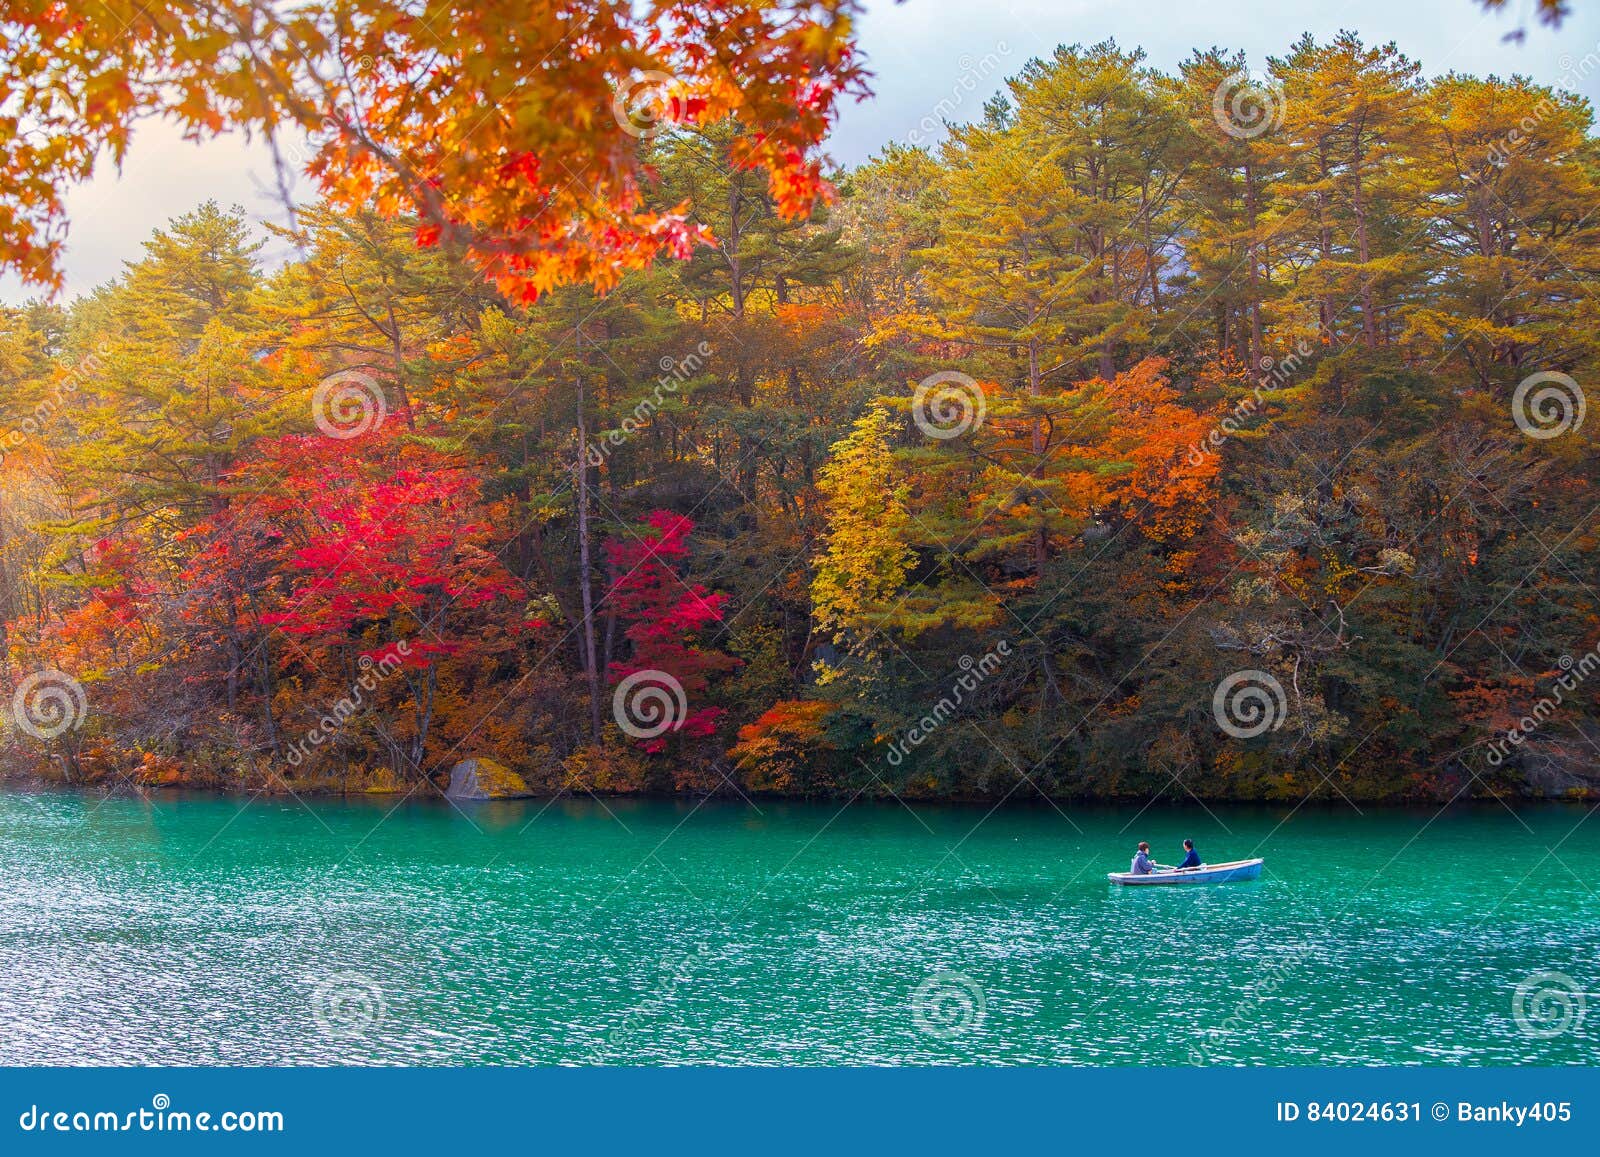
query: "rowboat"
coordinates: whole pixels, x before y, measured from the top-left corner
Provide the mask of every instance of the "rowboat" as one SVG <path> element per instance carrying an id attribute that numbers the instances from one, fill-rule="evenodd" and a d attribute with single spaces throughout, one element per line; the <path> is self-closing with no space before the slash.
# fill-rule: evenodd
<path id="1" fill-rule="evenodd" d="M 1262 857 L 1218 864 L 1204 864 L 1197 868 L 1160 870 L 1149 874 L 1138 875 L 1128 872 L 1108 872 L 1108 879 L 1115 884 L 1135 886 L 1217 883 L 1255 879 L 1260 876 L 1264 862 Z"/>

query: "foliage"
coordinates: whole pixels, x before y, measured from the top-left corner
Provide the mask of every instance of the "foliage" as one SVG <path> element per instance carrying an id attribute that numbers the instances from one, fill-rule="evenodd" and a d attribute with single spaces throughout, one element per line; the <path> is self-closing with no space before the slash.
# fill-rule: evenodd
<path id="1" fill-rule="evenodd" d="M 1600 155 L 1588 102 L 1526 80 L 1425 75 L 1395 47 L 1304 37 L 1267 63 L 1274 114 L 1243 132 L 1217 97 L 1246 61 L 1226 48 L 1195 53 L 1171 76 L 1116 43 L 1065 47 L 1027 65 L 938 151 L 895 146 L 838 178 L 839 199 L 824 207 L 811 144 L 857 80 L 845 4 L 566 5 L 600 22 L 590 57 L 565 53 L 512 96 L 506 70 L 564 31 L 552 13 L 467 15 L 444 33 L 440 71 L 405 103 L 421 32 L 361 5 L 205 7 L 208 13 L 306 21 L 307 60 L 239 59 L 197 30 L 199 6 L 168 4 L 110 53 L 101 27 L 74 30 L 54 4 L 11 6 L 13 73 L 3 82 L 26 116 L 79 117 L 81 140 L 9 155 L 0 258 L 49 280 L 59 186 L 158 104 L 202 133 L 231 122 L 288 131 L 307 100 L 357 95 L 372 117 L 316 141 L 325 198 L 298 210 L 295 260 L 268 273 L 242 213 L 206 205 L 161 229 L 123 276 L 67 307 L 40 303 L 0 313 L 0 588 L 10 687 L 44 670 L 76 678 L 89 704 L 81 725 L 44 738 L 9 728 L 12 758 L 75 779 L 307 789 L 433 790 L 465 756 L 495 757 L 540 791 L 708 791 L 969 798 L 1178 795 L 1299 801 L 1594 792 L 1600 708 L 1585 675 L 1596 666 L 1597 424 L 1580 409 L 1600 367 Z M 610 119 L 609 88 L 638 68 L 677 67 L 691 99 L 640 141 Z M 622 684 L 650 672 L 683 690 L 683 709 L 647 739 L 612 725 Z M 1242 738 L 1223 727 L 1216 696 L 1238 674 L 1278 690 L 1267 727 Z M 319 88 L 311 72 L 361 49 L 375 64 Z M 573 196 L 539 215 L 561 157 L 572 164 Z M 402 167 L 440 159 L 439 183 L 411 190 Z M 799 87 L 815 99 L 780 133 L 776 109 Z M 467 102 L 497 111 L 465 154 Z M 1541 415 L 1528 382 L 1578 390 Z M 727 84 L 762 68 L 765 79 L 734 97 Z"/>
<path id="2" fill-rule="evenodd" d="M 703 702 L 712 673 L 728 670 L 738 663 L 735 658 L 697 646 L 692 637 L 723 620 L 726 596 L 709 592 L 703 585 L 685 583 L 676 570 L 688 557 L 687 541 L 695 526 L 689 518 L 658 510 L 642 520 L 643 527 L 607 544 L 608 559 L 618 577 L 607 595 L 625 625 L 623 635 L 632 645 L 632 658 L 611 664 L 610 676 L 619 682 L 638 672 L 662 673 L 671 678 L 691 702 Z M 695 707 L 673 721 L 672 731 L 688 738 L 711 736 L 724 709 L 716 707 Z M 645 751 L 663 751 L 666 739 L 657 737 L 644 741 Z"/>
<path id="3" fill-rule="evenodd" d="M 546 1 L 469 11 L 427 0 L 321 0 L 269 5 L 251 0 L 106 0 L 91 18 L 52 0 L 7 5 L 0 27 L 0 131 L 6 142 L 5 196 L 0 199 L 0 261 L 38 284 L 58 284 L 66 187 L 91 175 L 102 153 L 120 164 L 138 118 L 163 113 L 196 139 L 233 127 L 258 132 L 294 153 L 307 138 L 305 166 L 330 201 L 346 210 L 412 217 L 419 243 L 454 247 L 507 294 L 529 300 L 556 285 L 580 280 L 607 287 L 661 253 L 686 254 L 702 237 L 678 212 L 645 206 L 638 137 L 662 124 L 716 122 L 737 113 L 743 125 L 722 160 L 736 170 L 766 170 L 774 200 L 786 215 L 802 215 L 822 192 L 819 161 L 812 154 L 842 99 L 862 89 L 851 40 L 853 0 L 668 0 L 641 6 L 619 0 Z"/>

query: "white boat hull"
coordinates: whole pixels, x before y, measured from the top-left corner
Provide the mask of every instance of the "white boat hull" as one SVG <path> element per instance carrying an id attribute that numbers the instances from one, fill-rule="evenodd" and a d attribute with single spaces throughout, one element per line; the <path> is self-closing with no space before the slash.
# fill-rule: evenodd
<path id="1" fill-rule="evenodd" d="M 1264 862 L 1262 857 L 1219 864 L 1204 864 L 1197 868 L 1167 870 L 1141 875 L 1125 872 L 1108 873 L 1108 879 L 1115 884 L 1134 886 L 1150 886 L 1218 883 L 1254 879 L 1260 876 Z"/>

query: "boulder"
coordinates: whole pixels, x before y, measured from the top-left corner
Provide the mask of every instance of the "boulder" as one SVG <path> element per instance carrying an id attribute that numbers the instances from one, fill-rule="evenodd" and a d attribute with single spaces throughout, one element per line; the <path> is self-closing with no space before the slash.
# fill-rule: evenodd
<path id="1" fill-rule="evenodd" d="M 1519 761 L 1531 794 L 1539 798 L 1552 799 L 1591 799 L 1600 793 L 1600 775 L 1594 765 L 1591 746 L 1598 738 L 1591 729 L 1580 724 L 1574 728 L 1582 742 L 1573 742 L 1561 735 L 1546 736 L 1543 732 L 1530 735 L 1519 751 L 1505 762 L 1509 765 L 1515 760 Z"/>
<path id="2" fill-rule="evenodd" d="M 494 760 L 480 757 L 460 761 L 452 767 L 448 786 L 445 793 L 448 798 L 462 800 L 484 800 L 526 798 L 534 794 L 521 776 Z"/>

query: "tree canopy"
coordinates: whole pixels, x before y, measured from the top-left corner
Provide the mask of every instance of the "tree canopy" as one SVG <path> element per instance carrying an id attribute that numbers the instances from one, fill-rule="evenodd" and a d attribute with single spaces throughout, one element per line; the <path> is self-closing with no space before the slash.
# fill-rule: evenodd
<path id="1" fill-rule="evenodd" d="M 173 118 L 194 139 L 232 130 L 261 135 L 278 146 L 287 165 L 302 162 L 332 207 L 410 217 L 419 244 L 451 246 L 507 295 L 525 299 L 574 280 L 606 287 L 665 252 L 685 257 L 704 236 L 675 205 L 647 205 L 638 143 L 667 126 L 739 120 L 721 160 L 735 171 L 764 171 L 776 207 L 787 216 L 804 215 L 822 192 L 821 165 L 814 152 L 842 101 L 865 91 L 852 40 L 855 0 L 560 0 L 468 7 L 431 0 L 316 0 L 294 4 L 239 0 L 100 0 L 94 12 L 59 0 L 21 0 L 0 16 L 0 263 L 39 285 L 57 285 L 66 225 L 63 192 L 105 160 L 120 164 L 141 117 Z"/>
<path id="2" fill-rule="evenodd" d="M 159 229 L 120 278 L 70 305 L 39 302 L 0 313 L 0 568 L 13 763 L 84 781 L 434 790 L 453 762 L 493 755 L 543 791 L 781 792 L 991 798 L 1193 792 L 1201 797 L 1403 799 L 1594 791 L 1600 490 L 1585 393 L 1600 366 L 1600 150 L 1588 101 L 1520 76 L 1429 78 L 1400 48 L 1348 34 L 1287 44 L 1257 78 L 1227 48 L 1197 52 L 1170 74 L 1115 42 L 1063 47 L 1027 64 L 939 149 L 895 147 L 831 175 L 823 202 L 814 141 L 857 79 L 845 4 L 612 6 L 590 52 L 515 83 L 506 69 L 549 51 L 561 22 L 493 25 L 494 16 L 445 29 L 441 72 L 423 75 L 422 31 L 360 7 L 307 5 L 307 64 L 263 25 L 208 41 L 197 23 L 260 6 L 158 6 L 113 59 L 101 144 L 154 106 L 163 68 L 198 94 L 179 106 L 201 132 L 209 118 L 288 129 L 256 85 L 280 64 L 302 100 L 322 68 L 381 42 L 395 50 L 373 76 L 323 81 L 373 113 L 356 135 L 328 136 L 320 152 L 325 194 L 296 215 L 296 258 L 275 270 L 241 212 L 207 204 Z M 75 30 L 60 8 L 16 5 L 4 51 L 40 62 L 6 80 L 13 95 L 70 73 L 74 95 L 107 30 Z M 48 283 L 58 251 L 49 232 L 72 155 L 38 155 L 1 233 Z M 629 70 L 675 64 L 697 98 L 635 136 L 605 110 Z M 494 164 L 445 163 L 436 187 L 381 161 L 382 141 L 496 149 Z M 484 138 L 447 126 L 475 69 L 503 123 Z M 580 204 L 547 200 L 569 145 L 599 167 Z M 24 691 L 63 681 L 71 725 L 30 722 Z M 496 247 L 532 216 L 562 226 L 526 250 Z M 824 84 L 783 138 L 771 134 L 779 105 Z M 767 68 L 771 87 L 715 94 L 742 69 Z M 657 42 L 649 29 L 700 20 L 689 38 Z M 510 151 L 541 133 L 535 174 Z"/>

